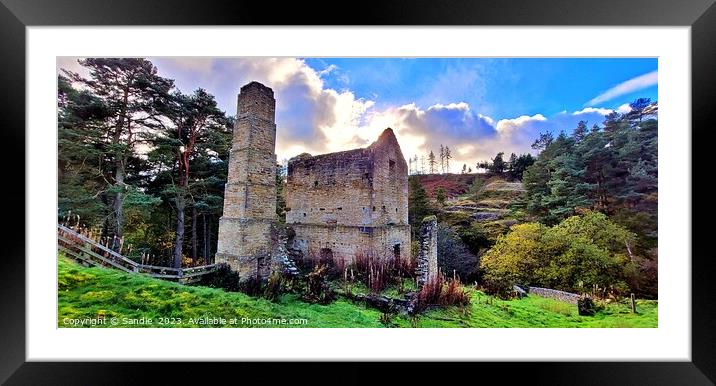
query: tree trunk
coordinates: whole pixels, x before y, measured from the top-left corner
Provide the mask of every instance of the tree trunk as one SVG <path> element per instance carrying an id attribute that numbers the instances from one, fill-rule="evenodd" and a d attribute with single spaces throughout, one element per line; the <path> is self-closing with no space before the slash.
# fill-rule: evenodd
<path id="1" fill-rule="evenodd" d="M 208 242 L 207 246 L 208 252 L 208 256 L 211 260 L 211 263 L 214 263 L 214 256 L 212 253 L 212 245 L 213 241 L 212 236 L 212 225 L 211 221 L 212 217 L 210 216 L 208 219 Z"/>
<path id="2" fill-rule="evenodd" d="M 182 193 L 179 193 L 175 199 L 177 210 L 176 233 L 176 237 L 173 260 L 173 267 L 177 268 L 181 268 L 182 250 L 184 234 L 185 220 L 184 209 L 185 211 L 185 199 Z"/>
<path id="3" fill-rule="evenodd" d="M 197 234 L 197 214 L 196 207 L 192 205 L 192 259 L 195 263 L 198 257 L 197 248 L 198 243 Z"/>
<path id="4" fill-rule="evenodd" d="M 207 226 L 206 213 L 202 213 L 203 227 L 203 255 L 204 263 L 208 265 L 208 241 Z"/>
<path id="5" fill-rule="evenodd" d="M 123 223 L 124 221 L 123 204 L 124 195 L 123 194 L 125 173 L 124 172 L 123 162 L 121 160 L 117 162 L 115 174 L 115 179 L 118 190 L 114 198 L 113 208 L 115 215 L 116 225 L 114 242 L 112 245 L 112 249 L 116 251 L 119 246 L 119 241 L 123 236 Z"/>

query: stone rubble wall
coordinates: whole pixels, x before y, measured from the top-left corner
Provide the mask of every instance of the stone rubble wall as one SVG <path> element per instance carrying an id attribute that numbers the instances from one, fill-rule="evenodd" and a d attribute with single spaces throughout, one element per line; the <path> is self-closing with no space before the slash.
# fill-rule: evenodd
<path id="1" fill-rule="evenodd" d="M 534 294 L 542 297 L 549 298 L 570 303 L 577 304 L 577 302 L 580 298 L 580 295 L 563 291 L 552 289 L 537 287 L 529 287 L 529 294 Z"/>
<path id="2" fill-rule="evenodd" d="M 422 222 L 419 234 L 419 252 L 417 260 L 417 266 L 416 271 L 418 286 L 420 288 L 428 281 L 438 275 L 437 250 L 437 218 L 434 216 L 427 216 Z"/>

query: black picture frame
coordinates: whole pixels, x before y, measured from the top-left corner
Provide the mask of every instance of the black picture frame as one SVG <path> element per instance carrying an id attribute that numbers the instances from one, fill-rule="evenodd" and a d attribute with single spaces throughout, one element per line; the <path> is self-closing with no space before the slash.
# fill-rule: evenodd
<path id="1" fill-rule="evenodd" d="M 551 384 L 712 384 L 716 378 L 716 308 L 714 304 L 712 281 L 714 262 L 709 256 L 706 244 L 711 205 L 704 199 L 711 193 L 706 183 L 712 178 L 694 178 L 711 175 L 706 157 L 713 129 L 709 124 L 716 88 L 714 73 L 716 66 L 716 7 L 713 0 L 535 0 L 381 1 L 341 4 L 320 1 L 283 3 L 236 1 L 123 0 L 119 1 L 82 0 L 0 0 L 0 44 L 2 51 L 0 78 L 0 127 L 2 131 L 2 181 L 12 182 L 13 188 L 3 188 L 5 221 L 13 226 L 4 227 L 4 253 L 0 267 L 0 380 L 9 384 L 147 384 L 150 377 L 159 375 L 162 383 L 186 382 L 195 379 L 206 381 L 223 373 L 264 375 L 258 379 L 274 383 L 283 376 L 295 381 L 309 374 L 328 382 L 355 383 L 396 378 L 407 383 L 412 378 L 426 382 L 431 375 L 452 378 L 446 374 L 473 375 L 486 382 L 496 373 L 501 383 L 514 381 Z M 327 23 L 349 25 L 568 25 L 609 26 L 691 26 L 692 104 L 692 207 L 701 208 L 692 212 L 692 313 L 691 362 L 468 363 L 459 368 L 430 372 L 419 367 L 414 371 L 399 369 L 396 364 L 375 364 L 377 373 L 362 371 L 353 364 L 339 363 L 330 370 L 335 374 L 328 377 L 323 365 L 313 363 L 221 364 L 202 364 L 196 367 L 183 364 L 157 363 L 73 363 L 25 362 L 25 233 L 24 208 L 16 203 L 23 202 L 28 206 L 25 188 L 25 57 L 26 26 L 114 25 L 310 25 Z M 315 10 L 334 11 L 334 15 L 325 15 Z"/>

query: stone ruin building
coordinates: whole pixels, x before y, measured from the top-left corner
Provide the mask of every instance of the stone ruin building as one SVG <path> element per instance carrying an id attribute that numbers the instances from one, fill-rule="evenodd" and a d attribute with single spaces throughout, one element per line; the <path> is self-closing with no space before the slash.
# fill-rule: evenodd
<path id="1" fill-rule="evenodd" d="M 223 214 L 220 220 L 217 251 L 215 261 L 219 263 L 226 263 L 243 278 L 255 276 L 267 277 L 271 268 L 271 259 L 276 237 L 275 225 L 276 211 L 276 166 L 275 143 L 276 134 L 275 115 L 275 99 L 271 89 L 257 82 L 251 82 L 241 88 L 238 98 L 237 113 L 229 159 L 228 180 L 225 189 Z"/>
<path id="2" fill-rule="evenodd" d="M 298 249 L 306 256 L 323 259 L 339 259 L 347 262 L 360 254 L 382 258 L 410 259 L 410 229 L 408 223 L 408 174 L 407 165 L 393 131 L 389 127 L 379 137 L 376 142 L 365 148 L 314 156 L 303 154 L 289 160 L 286 190 L 286 221 L 295 231 L 294 248 Z"/>
<path id="3" fill-rule="evenodd" d="M 408 259 L 410 255 L 410 229 L 408 223 L 408 174 L 407 165 L 393 131 L 387 128 L 375 142 L 366 148 L 313 156 L 304 153 L 289 161 L 286 190 L 287 222 L 295 231 L 295 236 L 288 242 L 305 257 L 349 260 L 360 254 L 381 258 L 395 258 Z M 226 263 L 244 279 L 251 277 L 265 278 L 282 264 L 289 263 L 286 252 L 286 241 L 276 223 L 276 210 L 275 99 L 271 89 L 257 82 L 251 82 L 241 88 L 229 162 L 228 180 L 225 189 L 223 216 L 220 220 L 216 263 Z"/>

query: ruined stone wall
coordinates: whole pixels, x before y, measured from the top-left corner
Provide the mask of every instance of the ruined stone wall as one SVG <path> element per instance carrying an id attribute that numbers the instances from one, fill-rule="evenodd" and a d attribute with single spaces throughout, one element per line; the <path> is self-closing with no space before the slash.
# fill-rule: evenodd
<path id="1" fill-rule="evenodd" d="M 377 255 L 381 257 L 393 257 L 397 252 L 403 260 L 410 257 L 410 232 L 408 222 L 408 190 L 407 165 L 392 130 L 387 129 L 376 142 L 367 148 L 315 156 L 304 154 L 289 160 L 286 190 L 287 221 L 296 231 L 295 246 L 313 257 L 320 257 L 324 250 L 329 250 L 334 258 L 351 259 L 360 253 Z"/>
<path id="2" fill-rule="evenodd" d="M 437 248 L 437 218 L 434 216 L 429 216 L 422 220 L 421 228 L 419 232 L 419 252 L 417 262 L 416 274 L 419 288 L 421 287 L 428 281 L 438 275 Z"/>
<path id="3" fill-rule="evenodd" d="M 271 89 L 257 82 L 252 82 L 242 87 L 238 97 L 237 118 L 234 128 L 232 149 L 230 153 L 228 181 L 225 188 L 223 216 L 220 220 L 216 263 L 228 263 L 233 270 L 239 271 L 242 280 L 254 276 L 264 277 L 268 275 L 275 236 L 272 233 L 272 225 L 275 219 L 276 205 L 275 167 L 277 158 L 274 153 L 276 132 L 275 117 L 275 100 Z"/>
<path id="4" fill-rule="evenodd" d="M 329 251 L 332 258 L 350 262 L 358 255 L 373 255 L 383 257 L 395 257 L 396 251 L 402 260 L 410 259 L 410 230 L 408 226 L 382 227 L 357 227 L 336 225 L 290 224 L 296 233 L 292 247 L 301 250 L 307 256 L 318 258 Z"/>
<path id="5" fill-rule="evenodd" d="M 373 209 L 372 192 L 373 167 L 369 152 L 364 148 L 351 151 L 327 154 L 314 157 L 303 155 L 289 160 L 286 190 L 287 223 L 301 224 L 356 226 L 372 225 L 372 213 Z"/>
<path id="6" fill-rule="evenodd" d="M 369 147 L 371 151 L 374 165 L 373 182 L 373 199 L 377 210 L 373 214 L 373 223 L 381 225 L 408 225 L 408 167 L 399 145 L 391 129 L 387 129 L 381 135 L 376 142 Z"/>
<path id="7" fill-rule="evenodd" d="M 576 304 L 580 298 L 580 295 L 573 293 L 552 289 L 537 287 L 531 287 L 530 285 L 528 293 L 537 295 L 542 297 L 549 298 L 569 303 Z"/>

